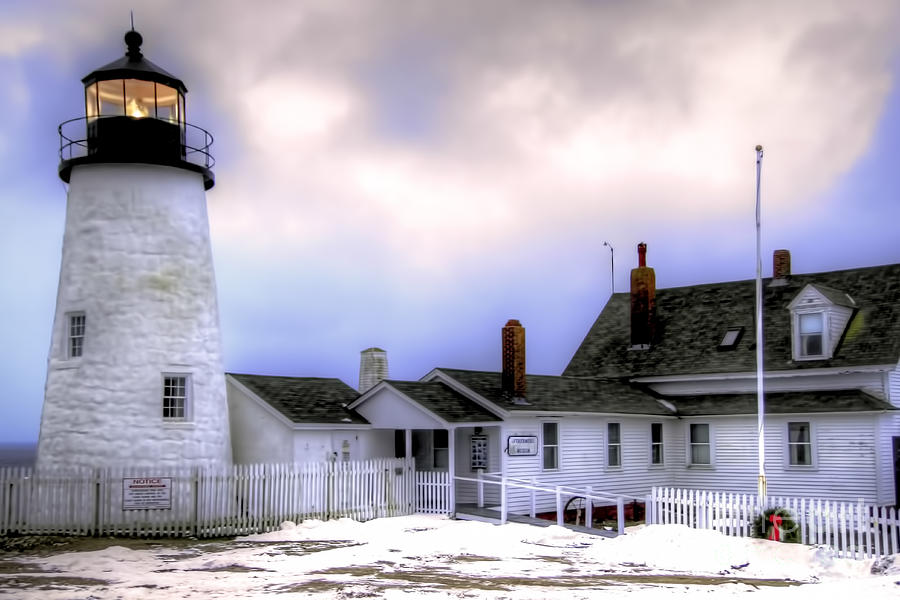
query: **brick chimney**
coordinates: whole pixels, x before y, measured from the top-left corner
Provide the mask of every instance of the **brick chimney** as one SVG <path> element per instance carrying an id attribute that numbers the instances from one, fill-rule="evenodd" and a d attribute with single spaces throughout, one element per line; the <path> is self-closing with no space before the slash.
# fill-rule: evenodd
<path id="1" fill-rule="evenodd" d="M 364 393 L 389 376 L 386 351 L 377 347 L 374 347 L 361 351 L 359 378 L 359 392 Z"/>
<path id="2" fill-rule="evenodd" d="M 638 246 L 639 267 L 631 271 L 631 337 L 631 345 L 633 349 L 648 349 L 654 340 L 655 334 L 656 309 L 655 300 L 655 273 L 653 269 L 646 266 L 646 244 L 642 242 Z"/>
<path id="3" fill-rule="evenodd" d="M 517 398 L 524 398 L 526 394 L 525 330 L 518 320 L 510 319 L 502 329 L 502 373 L 501 380 L 503 392 Z"/>
<path id="4" fill-rule="evenodd" d="M 791 259 L 789 250 L 785 249 L 774 250 L 773 257 L 773 280 L 785 280 L 789 278 L 791 274 Z"/>

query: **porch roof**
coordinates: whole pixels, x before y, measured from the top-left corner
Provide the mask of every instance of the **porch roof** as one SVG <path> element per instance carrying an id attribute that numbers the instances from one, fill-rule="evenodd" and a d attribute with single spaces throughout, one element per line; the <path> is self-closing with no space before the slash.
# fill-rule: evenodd
<path id="1" fill-rule="evenodd" d="M 809 391 L 765 394 L 766 414 L 820 413 L 851 412 L 894 411 L 899 410 L 887 402 L 860 390 L 833 390 L 829 391 Z M 737 415 L 757 414 L 757 398 L 755 394 L 719 394 L 715 395 L 680 397 L 667 396 L 667 401 L 676 406 L 678 416 Z"/>

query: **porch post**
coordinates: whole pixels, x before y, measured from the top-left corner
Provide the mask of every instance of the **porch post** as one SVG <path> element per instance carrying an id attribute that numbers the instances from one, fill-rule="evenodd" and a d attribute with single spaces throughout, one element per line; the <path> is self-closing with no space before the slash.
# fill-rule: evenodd
<path id="1" fill-rule="evenodd" d="M 405 447 L 405 455 L 407 459 L 412 458 L 412 429 L 405 429 L 405 439 L 404 443 Z"/>
<path id="2" fill-rule="evenodd" d="M 456 482 L 455 478 L 456 468 L 455 451 L 457 430 L 451 427 L 448 432 L 448 468 L 449 490 L 449 509 L 451 515 L 455 515 L 455 492 Z"/>

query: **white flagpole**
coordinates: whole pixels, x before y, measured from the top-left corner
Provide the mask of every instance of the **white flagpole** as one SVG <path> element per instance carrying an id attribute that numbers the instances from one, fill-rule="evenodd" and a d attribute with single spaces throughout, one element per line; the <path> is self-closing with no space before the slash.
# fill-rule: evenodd
<path id="1" fill-rule="evenodd" d="M 764 365 L 764 351 L 762 292 L 761 226 L 760 184 L 763 149 L 761 145 L 756 145 L 757 156 L 756 165 L 757 174 L 756 197 L 756 250 L 757 254 L 756 277 L 756 346 L 757 380 L 758 428 L 758 464 L 759 468 L 758 485 L 758 499 L 761 511 L 766 509 L 765 502 L 767 493 L 766 486 L 765 463 L 765 432 Z"/>

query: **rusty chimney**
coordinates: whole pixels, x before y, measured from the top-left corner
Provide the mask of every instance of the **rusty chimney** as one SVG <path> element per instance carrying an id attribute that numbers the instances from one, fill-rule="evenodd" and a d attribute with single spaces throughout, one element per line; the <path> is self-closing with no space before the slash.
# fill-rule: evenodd
<path id="1" fill-rule="evenodd" d="M 631 271 L 631 348 L 636 349 L 648 349 L 654 340 L 656 315 L 655 294 L 655 273 L 653 269 L 646 266 L 646 244 L 642 242 L 638 246 L 638 258 L 639 266 Z"/>
<path id="2" fill-rule="evenodd" d="M 791 274 L 791 259 L 789 250 L 785 249 L 779 249 L 774 251 L 773 256 L 773 279 L 778 280 L 785 280 L 789 278 Z"/>
<path id="3" fill-rule="evenodd" d="M 511 318 L 502 329 L 502 369 L 501 382 L 503 392 L 517 398 L 524 398 L 526 394 L 525 330 L 518 320 Z"/>

